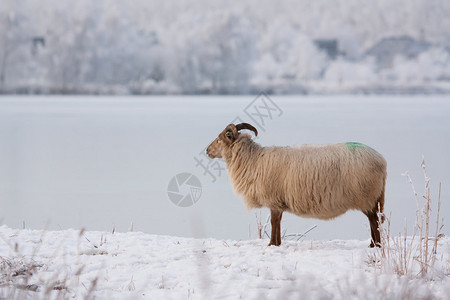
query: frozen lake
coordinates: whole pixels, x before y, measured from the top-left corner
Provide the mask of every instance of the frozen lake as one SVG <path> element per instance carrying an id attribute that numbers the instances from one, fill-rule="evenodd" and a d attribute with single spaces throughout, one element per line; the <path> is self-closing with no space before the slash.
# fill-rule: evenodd
<path id="1" fill-rule="evenodd" d="M 247 212 L 240 198 L 234 195 L 226 173 L 219 174 L 214 165 L 207 174 L 198 162 L 206 163 L 206 158 L 200 154 L 225 126 L 236 118 L 251 123 L 259 122 L 260 136 L 257 141 L 263 145 L 287 145 L 309 143 L 329 143 L 356 141 L 370 145 L 384 155 L 388 163 L 388 176 L 386 196 L 386 213 L 392 212 L 392 229 L 394 233 L 402 231 L 405 217 L 411 225 L 415 217 L 416 205 L 410 185 L 401 174 L 408 170 L 413 178 L 419 195 L 423 193 L 424 182 L 420 162 L 424 154 L 432 184 L 432 196 L 437 200 L 438 183 L 442 182 L 442 213 L 447 219 L 450 208 L 450 102 L 449 96 L 272 96 L 268 107 L 264 107 L 256 96 L 104 97 L 18 97 L 2 96 L 0 102 L 0 222 L 12 227 L 60 229 L 85 227 L 90 230 L 127 231 L 133 223 L 133 230 L 150 233 L 191 237 L 205 237 L 243 239 L 256 237 L 256 211 Z M 369 227 L 366 217 L 361 212 L 350 212 L 332 221 L 322 221 L 301 218 L 285 213 L 282 225 L 290 233 L 302 233 L 313 225 L 319 225 L 308 235 L 309 239 L 369 239 Z M 174 176 L 184 172 L 195 175 L 202 184 L 201 196 L 196 203 L 188 207 L 177 206 L 170 200 L 167 192 L 169 183 Z M 268 210 L 262 210 L 264 223 Z M 181 188 L 180 194 L 188 192 L 187 188 Z"/>

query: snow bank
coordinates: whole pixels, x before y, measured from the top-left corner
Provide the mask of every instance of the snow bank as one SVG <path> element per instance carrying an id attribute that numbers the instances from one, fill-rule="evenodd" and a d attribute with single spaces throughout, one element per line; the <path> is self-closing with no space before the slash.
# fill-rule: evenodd
<path id="1" fill-rule="evenodd" d="M 371 264 L 370 258 L 376 250 L 367 248 L 369 241 L 350 240 L 285 242 L 279 247 L 267 247 L 267 240 L 238 241 L 207 239 L 193 239 L 152 235 L 135 232 L 122 233 L 82 232 L 74 230 L 50 231 L 17 230 L 2 226 L 0 232 L 0 297 L 9 296 L 14 290 L 16 298 L 35 297 L 55 298 L 62 295 L 79 299 L 88 295 L 103 299 L 211 299 L 215 298 L 234 299 L 242 298 L 249 299 L 372 299 L 427 298 L 446 299 L 450 291 L 450 279 L 448 275 L 429 282 L 420 279 L 400 277 L 390 274 L 379 274 Z M 450 238 L 440 240 L 440 258 L 448 263 Z M 10 261 L 21 261 L 22 271 L 15 276 L 10 276 L 12 267 L 4 263 L 6 259 Z M 31 275 L 27 276 L 23 266 L 30 266 Z M 28 280 L 20 288 L 14 289 L 24 278 Z"/>

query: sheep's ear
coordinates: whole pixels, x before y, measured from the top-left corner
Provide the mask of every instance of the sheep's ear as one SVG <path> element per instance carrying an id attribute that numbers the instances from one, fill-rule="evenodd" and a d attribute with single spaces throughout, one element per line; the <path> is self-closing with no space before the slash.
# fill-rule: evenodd
<path id="1" fill-rule="evenodd" d="M 231 129 L 228 129 L 225 133 L 225 135 L 228 139 L 233 140 L 235 139 L 234 135 Z"/>
<path id="2" fill-rule="evenodd" d="M 252 131 L 255 133 L 255 136 L 259 135 L 258 134 L 258 132 L 256 128 L 251 125 L 247 123 L 241 123 L 237 125 L 236 124 L 236 129 L 239 131 L 243 129 L 251 130 Z"/>
<path id="3" fill-rule="evenodd" d="M 223 133 L 224 137 L 225 138 L 231 141 L 233 141 L 237 138 L 238 134 L 238 132 L 235 125 L 233 124 L 229 124 L 225 129 Z"/>

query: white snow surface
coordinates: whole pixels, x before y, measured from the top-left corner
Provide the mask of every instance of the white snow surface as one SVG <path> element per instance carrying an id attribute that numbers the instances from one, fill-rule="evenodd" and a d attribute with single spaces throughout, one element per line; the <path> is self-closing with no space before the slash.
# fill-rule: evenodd
<path id="1" fill-rule="evenodd" d="M 267 247 L 268 240 L 251 240 L 239 241 L 233 240 L 199 239 L 144 234 L 139 232 L 118 233 L 71 230 L 54 231 L 34 230 L 18 230 L 0 226 L 0 259 L 13 258 L 38 265 L 27 284 L 40 286 L 37 292 L 16 290 L 15 298 L 57 298 L 62 295 L 67 298 L 82 299 L 87 296 L 99 299 L 311 299 L 448 299 L 450 292 L 450 279 L 448 275 L 448 262 L 450 239 L 446 237 L 439 241 L 440 266 L 447 264 L 447 275 L 438 276 L 431 280 L 419 279 L 415 276 L 403 277 L 392 274 L 382 273 L 371 265 L 369 258 L 379 250 L 368 248 L 369 240 L 297 241 L 284 241 L 280 247 Z M 12 288 L 0 284 L 0 298 L 8 296 Z M 46 288 L 56 282 L 65 289 L 52 291 L 46 295 Z M 0 268 L 0 283 L 6 271 Z M 92 292 L 89 291 L 96 278 L 96 285 Z"/>

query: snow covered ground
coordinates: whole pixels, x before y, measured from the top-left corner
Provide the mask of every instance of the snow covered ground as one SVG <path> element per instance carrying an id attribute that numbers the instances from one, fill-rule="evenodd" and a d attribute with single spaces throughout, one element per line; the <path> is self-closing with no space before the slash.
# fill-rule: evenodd
<path id="1" fill-rule="evenodd" d="M 281 247 L 267 247 L 268 241 L 255 239 L 255 212 L 246 212 L 240 198 L 234 195 L 225 172 L 214 181 L 197 166 L 195 159 L 224 126 L 237 118 L 254 123 L 248 110 L 259 104 L 253 96 L 212 97 L 2 97 L 0 103 L 0 224 L 7 224 L 0 227 L 0 298 L 38 298 L 45 299 L 62 297 L 80 299 L 90 295 L 102 299 L 208 299 L 212 298 L 279 299 L 389 299 L 426 298 L 447 299 L 450 294 L 450 237 L 440 239 L 435 269 L 427 280 L 417 278 L 417 266 L 405 276 L 399 276 L 381 263 L 378 250 L 369 248 L 369 232 L 367 218 L 357 211 L 328 222 L 301 218 L 285 213 L 282 226 L 290 233 L 304 232 L 313 225 L 319 225 L 300 242 L 284 241 Z M 282 115 L 266 121 L 257 140 L 263 145 L 283 145 L 348 141 L 364 142 L 380 151 L 388 160 L 388 172 L 386 212 L 392 215 L 391 231 L 393 236 L 403 231 L 407 219 L 409 236 L 417 211 L 410 184 L 400 174 L 409 169 L 421 201 L 423 178 L 420 162 L 423 153 L 426 159 L 431 185 L 433 213 L 437 202 L 438 183 L 442 181 L 441 216 L 447 217 L 449 209 L 448 181 L 450 138 L 450 106 L 447 97 L 378 97 L 356 96 L 321 97 L 273 96 L 272 100 L 283 111 Z M 178 207 L 169 200 L 167 190 L 171 178 L 181 172 L 191 172 L 202 181 L 202 197 L 192 207 Z M 131 222 L 134 229 L 146 232 L 112 233 L 113 229 L 124 232 Z M 20 227 L 61 231 L 20 230 L 12 229 Z M 90 231 L 82 232 L 66 228 L 86 228 Z M 263 210 L 260 218 L 263 223 L 267 214 Z M 445 226 L 442 233 L 448 236 Z"/>
<path id="2" fill-rule="evenodd" d="M 280 247 L 267 247 L 267 240 L 228 240 L 183 238 L 148 234 L 136 232 L 121 233 L 68 230 L 57 231 L 18 230 L 0 226 L 0 299 L 13 295 L 16 299 L 31 298 L 49 299 L 62 297 L 80 299 L 87 296 L 105 299 L 311 299 L 448 299 L 450 292 L 449 264 L 450 238 L 442 238 L 439 243 L 438 263 L 439 270 L 433 270 L 433 280 L 418 279 L 414 274 L 407 276 L 398 276 L 388 272 L 380 272 L 373 260 L 378 250 L 368 248 L 369 240 L 351 240 L 315 241 L 309 240 L 284 242 Z M 24 278 L 28 278 L 21 288 L 16 288 Z"/>

